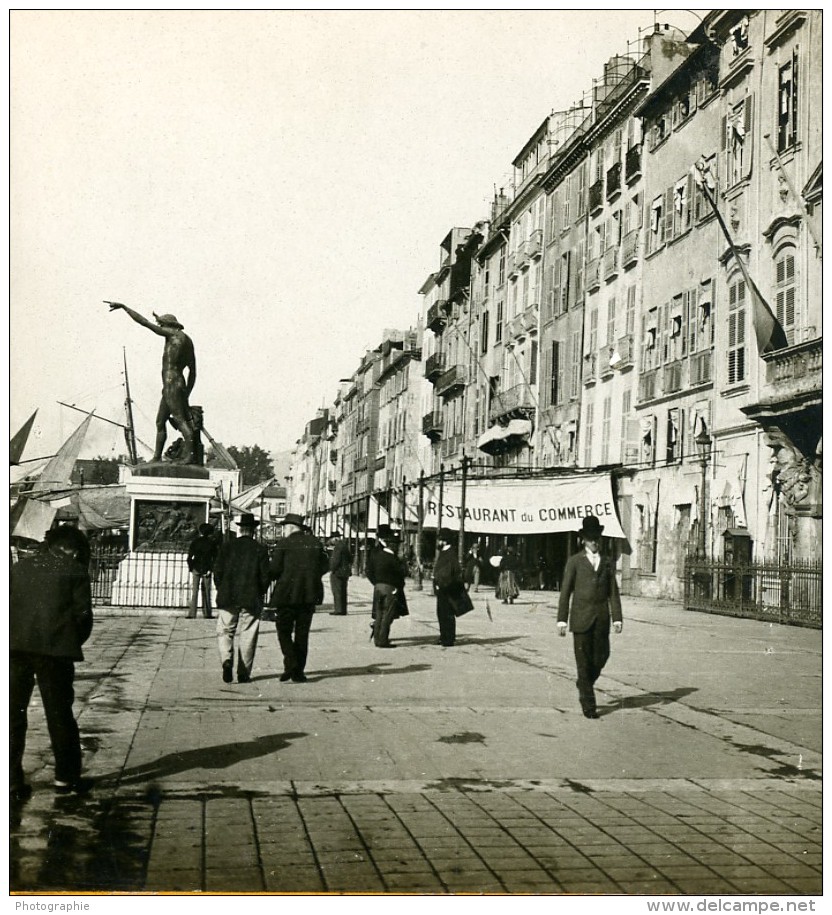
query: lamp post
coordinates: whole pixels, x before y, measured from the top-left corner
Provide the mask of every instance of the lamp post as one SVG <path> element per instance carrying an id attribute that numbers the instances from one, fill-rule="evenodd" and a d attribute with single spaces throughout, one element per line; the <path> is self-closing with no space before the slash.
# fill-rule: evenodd
<path id="1" fill-rule="evenodd" d="M 702 430 L 694 439 L 699 452 L 701 468 L 700 503 L 699 546 L 699 555 L 703 560 L 706 556 L 707 531 L 706 526 L 706 495 L 705 490 L 706 486 L 707 468 L 710 461 L 710 452 L 712 444 L 712 440 L 703 424 Z"/>

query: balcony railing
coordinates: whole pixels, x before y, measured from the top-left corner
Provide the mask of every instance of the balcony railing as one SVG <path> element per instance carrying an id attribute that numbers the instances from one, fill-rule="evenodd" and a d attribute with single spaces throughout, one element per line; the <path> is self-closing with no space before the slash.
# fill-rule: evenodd
<path id="1" fill-rule="evenodd" d="M 536 259 L 542 257 L 542 243 L 543 235 L 542 230 L 538 229 L 533 231 L 529 239 L 527 240 L 526 247 L 527 254 L 530 259 Z"/>
<path id="2" fill-rule="evenodd" d="M 641 157 L 642 148 L 641 144 L 636 144 L 628 149 L 625 158 L 625 180 L 628 184 L 640 177 L 642 172 Z"/>
<path id="3" fill-rule="evenodd" d="M 443 397 L 467 385 L 468 381 L 468 366 L 459 364 L 449 368 L 440 377 L 436 385 L 437 393 Z"/>
<path id="4" fill-rule="evenodd" d="M 617 370 L 621 370 L 632 366 L 634 354 L 634 339 L 632 334 L 620 336 L 614 349 L 618 356 L 618 360 L 613 360 L 613 368 Z"/>
<path id="5" fill-rule="evenodd" d="M 613 165 L 607 170 L 606 177 L 606 192 L 607 200 L 611 201 L 620 195 L 621 191 L 621 165 L 620 161 Z"/>
<path id="6" fill-rule="evenodd" d="M 778 399 L 786 399 L 820 391 L 822 387 L 822 338 L 817 338 L 776 351 L 764 357 L 767 364 L 766 376 L 767 384 L 775 388 Z"/>
<path id="7" fill-rule="evenodd" d="M 518 272 L 518 267 L 516 257 L 514 253 L 508 255 L 506 268 L 507 276 L 511 278 L 515 277 Z"/>
<path id="8" fill-rule="evenodd" d="M 607 249 L 604 253 L 603 258 L 603 275 L 605 280 L 613 279 L 618 273 L 618 258 L 619 248 L 616 246 Z"/>
<path id="9" fill-rule="evenodd" d="M 668 364 L 664 367 L 664 384 L 663 388 L 665 394 L 675 393 L 681 390 L 683 386 L 683 367 L 684 363 L 678 360 Z"/>
<path id="10" fill-rule="evenodd" d="M 368 462 L 366 457 L 360 457 L 355 460 L 354 467 L 356 472 L 363 471 L 367 469 Z"/>
<path id="11" fill-rule="evenodd" d="M 515 254 L 515 265 L 518 270 L 522 268 L 527 264 L 528 258 L 526 243 L 525 241 L 519 244 Z"/>
<path id="12" fill-rule="evenodd" d="M 329 492 L 333 494 L 336 492 L 337 486 L 337 480 L 332 479 L 327 482 L 327 487 Z"/>
<path id="13" fill-rule="evenodd" d="M 626 268 L 636 263 L 638 259 L 640 251 L 640 229 L 633 229 L 624 236 L 622 244 L 622 267 Z"/>
<path id="14" fill-rule="evenodd" d="M 444 370 L 444 361 L 442 353 L 434 353 L 426 359 L 424 373 L 426 378 L 434 384 Z"/>
<path id="15" fill-rule="evenodd" d="M 599 179 L 589 187 L 589 212 L 593 213 L 603 208 L 603 179 Z"/>
<path id="16" fill-rule="evenodd" d="M 597 377 L 598 363 L 597 353 L 594 352 L 584 355 L 582 380 L 585 385 L 595 384 L 598 379 Z"/>
<path id="17" fill-rule="evenodd" d="M 442 437 L 443 429 L 443 421 L 441 413 L 437 411 L 433 411 L 423 416 L 422 421 L 422 433 L 433 441 L 437 441 Z"/>
<path id="18" fill-rule="evenodd" d="M 592 292 L 600 287 L 600 272 L 601 258 L 599 257 L 588 262 L 586 270 L 585 281 L 587 291 Z"/>
<path id="19" fill-rule="evenodd" d="M 599 374 L 601 378 L 607 377 L 613 374 L 613 367 L 611 360 L 616 348 L 612 345 L 605 345 L 600 350 L 598 356 L 598 362 Z"/>
<path id="20" fill-rule="evenodd" d="M 427 328 L 436 334 L 440 333 L 445 326 L 446 322 L 446 301 L 440 301 L 431 306 L 428 310 L 426 322 Z"/>
<path id="21" fill-rule="evenodd" d="M 530 385 L 522 383 L 492 396 L 489 412 L 489 423 L 493 424 L 497 421 L 519 411 L 525 414 L 535 409 L 535 398 Z"/>
<path id="22" fill-rule="evenodd" d="M 639 382 L 639 401 L 648 401 L 654 399 L 659 396 L 658 375 L 658 370 L 652 370 L 641 375 Z"/>
<path id="23" fill-rule="evenodd" d="M 386 462 L 386 454 L 376 456 L 374 460 L 373 465 L 373 470 L 378 471 L 384 469 Z"/>
<path id="24" fill-rule="evenodd" d="M 506 325 L 507 339 L 516 339 L 525 337 L 527 334 L 537 329 L 538 305 L 535 303 L 528 306 L 525 310 L 508 321 Z"/>

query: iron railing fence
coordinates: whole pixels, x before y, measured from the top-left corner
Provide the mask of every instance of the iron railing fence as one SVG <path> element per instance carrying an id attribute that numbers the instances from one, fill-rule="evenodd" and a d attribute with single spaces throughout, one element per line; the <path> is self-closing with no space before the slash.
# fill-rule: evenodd
<path id="1" fill-rule="evenodd" d="M 814 628 L 822 628 L 822 560 L 793 560 L 787 563 L 772 560 L 736 563 L 690 556 L 685 559 L 684 592 L 684 609 Z"/>

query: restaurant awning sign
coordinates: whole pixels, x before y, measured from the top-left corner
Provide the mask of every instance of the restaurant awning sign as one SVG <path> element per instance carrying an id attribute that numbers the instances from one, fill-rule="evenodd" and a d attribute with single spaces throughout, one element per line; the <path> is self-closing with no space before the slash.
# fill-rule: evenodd
<path id="1" fill-rule="evenodd" d="M 584 518 L 594 514 L 604 527 L 603 536 L 626 539 L 618 519 L 609 476 L 596 474 L 567 478 L 553 478 L 533 480 L 471 480 L 465 485 L 465 531 L 489 534 L 531 534 L 578 531 Z M 462 512 L 462 485 L 460 481 L 445 481 L 442 491 L 441 520 L 439 516 L 440 490 L 438 481 L 432 481 L 425 489 L 423 526 L 427 528 L 445 527 L 459 531 Z"/>

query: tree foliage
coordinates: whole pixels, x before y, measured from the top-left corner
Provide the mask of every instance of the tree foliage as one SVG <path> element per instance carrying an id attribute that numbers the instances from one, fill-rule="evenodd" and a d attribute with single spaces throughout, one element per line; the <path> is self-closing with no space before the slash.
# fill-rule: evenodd
<path id="1" fill-rule="evenodd" d="M 227 450 L 232 456 L 242 472 L 242 481 L 245 488 L 272 478 L 274 474 L 273 463 L 268 453 L 257 444 L 250 446 L 228 446 Z"/>

